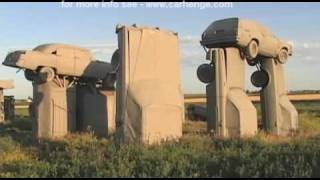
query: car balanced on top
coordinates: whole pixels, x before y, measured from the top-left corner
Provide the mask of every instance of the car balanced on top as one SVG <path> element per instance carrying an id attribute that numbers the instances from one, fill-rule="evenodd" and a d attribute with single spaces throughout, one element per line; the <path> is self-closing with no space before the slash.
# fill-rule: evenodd
<path id="1" fill-rule="evenodd" d="M 243 56 L 250 66 L 257 66 L 258 70 L 252 74 L 251 81 L 255 86 L 264 88 L 268 84 L 269 78 L 267 72 L 260 67 L 260 60 L 265 57 L 269 57 L 275 59 L 276 62 L 283 64 L 288 60 L 288 57 L 292 55 L 292 45 L 279 39 L 265 26 L 254 21 L 250 20 L 235 18 L 228 18 L 226 19 L 218 20 L 209 25 L 202 35 L 202 39 L 199 43 L 206 48 L 215 48 L 238 47 Z M 214 75 L 214 63 L 213 62 L 199 66 L 197 72 L 200 82 L 208 83 L 212 82 Z"/>

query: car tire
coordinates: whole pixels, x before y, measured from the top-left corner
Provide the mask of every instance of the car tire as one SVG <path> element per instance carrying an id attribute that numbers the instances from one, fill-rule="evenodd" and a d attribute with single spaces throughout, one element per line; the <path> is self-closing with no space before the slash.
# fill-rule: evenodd
<path id="1" fill-rule="evenodd" d="M 197 72 L 197 76 L 199 80 L 203 83 L 207 83 L 205 84 L 212 82 L 214 79 L 215 74 L 214 71 L 214 67 L 210 64 L 202 64 L 198 67 Z"/>
<path id="2" fill-rule="evenodd" d="M 25 78 L 29 81 L 34 81 L 36 77 L 36 73 L 34 71 L 27 69 L 24 71 L 24 74 Z"/>
<path id="3" fill-rule="evenodd" d="M 102 85 L 104 89 L 109 90 L 113 90 L 115 89 L 116 75 L 115 73 L 108 73 L 106 77 L 106 79 L 105 77 L 102 81 Z"/>
<path id="4" fill-rule="evenodd" d="M 269 77 L 268 73 L 264 70 L 260 69 L 262 70 L 255 71 L 251 76 L 251 83 L 256 87 L 260 88 L 264 88 L 268 85 L 269 81 Z"/>
<path id="5" fill-rule="evenodd" d="M 248 60 L 252 60 L 256 58 L 258 54 L 259 50 L 259 46 L 256 40 L 251 40 L 246 48 L 246 57 Z"/>
<path id="6" fill-rule="evenodd" d="M 120 61 L 119 49 L 116 49 L 113 54 L 111 60 L 111 64 L 114 69 L 118 67 L 120 62 L 119 59 Z"/>
<path id="7" fill-rule="evenodd" d="M 40 81 L 45 82 L 49 82 L 53 80 L 55 76 L 55 72 L 54 69 L 53 69 L 50 67 L 42 67 L 39 71 L 39 77 Z"/>
<path id="8" fill-rule="evenodd" d="M 285 49 L 281 49 L 279 52 L 278 56 L 277 57 L 278 62 L 280 62 L 282 64 L 286 63 L 288 59 L 289 55 L 288 51 Z"/>

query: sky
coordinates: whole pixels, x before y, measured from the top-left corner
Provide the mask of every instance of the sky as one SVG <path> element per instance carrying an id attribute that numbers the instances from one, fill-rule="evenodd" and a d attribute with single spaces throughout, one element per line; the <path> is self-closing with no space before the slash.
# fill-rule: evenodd
<path id="1" fill-rule="evenodd" d="M 320 57 L 320 3 L 246 3 L 234 2 L 231 7 L 220 8 L 216 7 L 199 8 L 196 4 L 192 7 L 174 8 L 147 7 L 148 4 L 140 4 L 136 7 L 126 7 L 131 4 L 107 4 L 103 3 L 95 4 L 78 4 L 74 3 L 70 4 L 60 2 L 44 3 L 25 3 L 0 3 L 0 61 L 2 62 L 8 52 L 16 50 L 27 50 L 46 43 L 66 43 L 86 48 L 92 51 L 98 60 L 109 62 L 112 54 L 117 47 L 117 39 L 115 28 L 117 24 L 149 26 L 172 30 L 179 33 L 181 52 L 182 84 L 184 93 L 205 93 L 205 85 L 197 79 L 196 70 L 199 65 L 206 62 L 205 53 L 199 42 L 203 31 L 214 21 L 226 18 L 237 17 L 255 20 L 269 27 L 275 35 L 294 44 L 293 55 L 285 65 L 286 81 L 289 90 L 320 90 L 320 61 L 317 57 Z M 22 71 L 17 73 L 17 69 L 0 65 L 0 79 L 14 79 L 16 89 L 4 91 L 6 95 L 13 95 L 19 99 L 32 96 L 32 84 L 25 79 Z M 250 75 L 255 69 L 247 66 L 246 87 L 250 90 L 256 90 L 249 81 Z"/>

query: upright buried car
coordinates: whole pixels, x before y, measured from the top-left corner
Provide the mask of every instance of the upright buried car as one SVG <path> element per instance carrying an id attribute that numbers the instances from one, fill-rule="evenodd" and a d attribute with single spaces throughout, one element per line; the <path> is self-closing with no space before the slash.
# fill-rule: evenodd
<path id="1" fill-rule="evenodd" d="M 25 69 L 25 75 L 27 80 L 33 80 L 38 74 L 42 81 L 50 81 L 54 79 L 55 75 L 62 75 L 74 77 L 94 79 L 103 79 L 107 76 L 109 72 L 112 72 L 112 68 L 111 64 L 106 62 L 98 61 L 93 60 L 93 55 L 87 50 L 82 48 L 64 44 L 45 44 L 37 47 L 32 50 L 22 51 L 15 51 L 8 54 L 3 63 L 3 65 L 24 69 Z"/>
<path id="2" fill-rule="evenodd" d="M 287 62 L 288 56 L 292 56 L 292 46 L 288 43 L 280 40 L 266 27 L 254 21 L 244 19 L 234 18 L 229 18 L 216 21 L 209 25 L 202 35 L 202 40 L 200 44 L 208 48 L 224 47 L 236 46 L 244 49 L 245 55 L 247 60 L 250 65 L 254 65 L 258 56 L 260 56 L 276 58 L 278 62 L 283 63 Z"/>

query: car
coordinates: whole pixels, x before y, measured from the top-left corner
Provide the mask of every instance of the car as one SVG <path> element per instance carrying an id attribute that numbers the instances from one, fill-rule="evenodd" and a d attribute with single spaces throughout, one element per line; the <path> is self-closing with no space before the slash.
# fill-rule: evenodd
<path id="1" fill-rule="evenodd" d="M 292 45 L 285 41 L 278 39 L 268 28 L 261 24 L 257 22 L 251 20 L 236 18 L 228 18 L 226 19 L 218 20 L 209 25 L 206 30 L 202 33 L 202 37 L 200 43 L 203 46 L 209 48 L 216 48 L 231 47 L 235 46 L 240 48 L 244 54 L 247 60 L 250 65 L 255 65 L 254 61 L 257 62 L 257 57 L 270 57 L 275 58 L 278 62 L 283 64 L 287 61 L 288 57 L 292 55 Z"/>
<path id="2" fill-rule="evenodd" d="M 32 81 L 38 74 L 42 81 L 50 81 L 54 79 L 56 75 L 62 75 L 67 76 L 84 78 L 91 79 L 104 79 L 108 73 L 112 71 L 112 67 L 110 63 L 94 60 L 93 56 L 89 50 L 74 46 L 65 44 L 44 44 L 37 47 L 32 50 L 21 51 L 21 50 L 12 52 L 8 54 L 2 64 L 6 66 L 25 69 L 25 78 Z"/>

